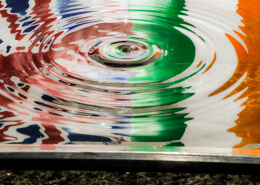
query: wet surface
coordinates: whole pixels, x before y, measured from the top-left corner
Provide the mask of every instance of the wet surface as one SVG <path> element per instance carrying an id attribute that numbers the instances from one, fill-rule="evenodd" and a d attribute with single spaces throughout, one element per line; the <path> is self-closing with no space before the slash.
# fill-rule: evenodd
<path id="1" fill-rule="evenodd" d="M 57 1 L 47 0 L 1 0 L 0 5 L 0 147 L 3 150 L 57 151 L 73 149 L 80 151 L 132 151 L 172 152 L 185 151 L 192 151 L 197 154 L 207 151 L 210 155 L 213 149 L 221 154 L 238 154 L 259 156 L 260 136 L 259 122 L 260 98 L 259 80 L 260 76 L 260 26 L 259 17 L 260 5 L 257 0 L 218 0 L 211 2 L 207 0 L 169 0 L 165 1 L 147 0 L 61 0 Z"/>

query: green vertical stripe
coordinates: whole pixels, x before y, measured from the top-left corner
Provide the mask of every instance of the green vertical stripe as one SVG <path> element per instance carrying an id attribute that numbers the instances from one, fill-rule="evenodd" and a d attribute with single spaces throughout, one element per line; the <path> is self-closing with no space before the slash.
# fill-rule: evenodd
<path id="1" fill-rule="evenodd" d="M 174 28 L 177 27 L 186 29 L 183 25 L 187 24 L 178 15 L 184 15 L 184 7 L 185 1 L 181 0 L 155 1 L 141 1 L 131 0 L 129 4 L 129 20 L 134 23 L 132 30 L 136 35 L 147 39 L 149 43 L 160 46 L 167 53 L 169 54 L 154 62 L 144 66 L 132 69 L 136 74 L 128 81 L 136 84 L 145 83 L 160 83 L 154 86 L 136 87 L 133 89 L 136 90 L 132 94 L 133 109 L 155 108 L 154 109 L 164 106 L 169 106 L 166 108 L 158 111 L 149 110 L 149 112 L 133 115 L 132 122 L 131 141 L 136 142 L 163 142 L 180 140 L 184 133 L 187 126 L 185 122 L 192 119 L 192 118 L 187 117 L 188 113 L 183 113 L 186 108 L 185 107 L 179 108 L 180 104 L 178 103 L 194 95 L 194 93 L 184 93 L 190 87 L 181 87 L 174 88 L 170 86 L 177 82 L 164 83 L 163 81 L 172 78 L 172 81 L 175 81 L 174 77 L 189 68 L 193 62 L 195 57 L 195 47 L 191 39 L 176 29 Z M 186 78 L 186 80 L 193 75 L 192 74 Z M 182 113 L 178 113 L 181 109 Z"/>

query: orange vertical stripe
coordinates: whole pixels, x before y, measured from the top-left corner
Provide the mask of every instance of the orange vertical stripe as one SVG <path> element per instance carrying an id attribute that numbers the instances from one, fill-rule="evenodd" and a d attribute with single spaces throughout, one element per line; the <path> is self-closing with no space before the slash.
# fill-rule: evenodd
<path id="1" fill-rule="evenodd" d="M 211 94 L 210 96 L 217 94 L 227 89 L 236 83 L 242 76 L 246 74 L 246 76 L 242 83 L 225 98 L 227 98 L 241 91 L 247 89 L 238 99 L 245 97 L 249 97 L 246 101 L 242 106 L 246 106 L 238 115 L 239 118 L 235 121 L 236 124 L 237 125 L 227 131 L 235 133 L 237 137 L 241 137 L 242 139 L 241 143 L 233 147 L 238 148 L 245 146 L 249 144 L 255 144 L 260 143 L 260 1 L 256 0 L 239 0 L 237 13 L 243 17 L 242 23 L 246 26 L 239 26 L 240 30 L 246 35 L 245 37 L 242 33 L 235 32 L 243 41 L 247 48 L 248 52 L 246 50 L 241 43 L 240 43 L 230 35 L 226 34 L 227 37 L 233 45 L 236 51 L 238 59 L 238 65 L 234 73 L 230 79 L 218 89 Z"/>

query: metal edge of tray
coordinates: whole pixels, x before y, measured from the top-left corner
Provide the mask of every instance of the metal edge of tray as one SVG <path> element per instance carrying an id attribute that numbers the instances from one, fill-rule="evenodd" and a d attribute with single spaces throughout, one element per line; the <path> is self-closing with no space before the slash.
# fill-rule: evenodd
<path id="1" fill-rule="evenodd" d="M 63 150 L 33 150 L 35 149 L 24 150 L 0 149 L 0 168 L 27 168 L 62 169 L 87 169 L 92 170 L 96 169 L 101 170 L 111 170 L 115 169 L 126 170 L 161 170 L 172 170 L 194 172 L 213 172 L 222 173 L 226 171 L 229 173 L 239 173 L 244 172 L 252 174 L 252 173 L 256 173 L 260 166 L 260 155 L 233 154 L 230 150 L 221 149 L 205 150 L 197 148 L 185 148 L 175 152 L 161 151 L 119 151 L 120 147 L 110 151 L 101 149 L 101 150 L 92 151 L 91 149 L 78 149 L 69 147 Z"/>

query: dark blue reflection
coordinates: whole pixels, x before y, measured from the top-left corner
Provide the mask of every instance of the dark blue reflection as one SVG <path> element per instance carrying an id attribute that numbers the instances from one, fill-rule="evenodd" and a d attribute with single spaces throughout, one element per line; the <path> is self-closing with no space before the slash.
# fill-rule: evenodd
<path id="1" fill-rule="evenodd" d="M 30 32 L 34 30 L 36 30 L 34 29 L 38 27 L 38 25 L 34 25 L 32 26 L 27 28 L 22 32 L 26 33 Z"/>
<path id="2" fill-rule="evenodd" d="M 15 91 L 12 87 L 8 86 L 7 85 L 7 89 L 11 92 L 15 92 Z"/>
<path id="3" fill-rule="evenodd" d="M 11 46 L 7 46 L 6 49 L 6 53 L 9 53 L 11 48 Z"/>
<path id="4" fill-rule="evenodd" d="M 115 135 L 121 136 L 130 137 L 130 135 L 129 134 L 117 133 L 112 133 Z"/>
<path id="5" fill-rule="evenodd" d="M 112 140 L 106 137 L 92 135 L 82 134 L 71 132 L 71 130 L 67 128 L 63 128 L 65 127 L 61 128 L 69 134 L 68 136 L 67 136 L 70 141 L 70 143 L 77 142 L 108 142 L 112 141 Z"/>
<path id="6" fill-rule="evenodd" d="M 54 109 L 58 109 L 54 107 L 49 105 L 42 102 L 36 101 L 34 101 L 36 104 L 50 108 Z"/>
<path id="7" fill-rule="evenodd" d="M 41 98 L 46 101 L 51 102 L 55 102 L 53 101 L 58 100 L 53 97 L 46 94 L 44 94 Z"/>
<path id="8" fill-rule="evenodd" d="M 21 15 L 26 15 L 26 11 L 29 7 L 29 0 L 6 0 L 7 8 L 11 8 L 11 13 L 19 13 Z"/>
<path id="9" fill-rule="evenodd" d="M 29 136 L 29 138 L 27 138 L 22 142 L 17 142 L 11 144 L 32 144 L 36 142 L 37 140 L 38 139 L 44 137 L 44 136 L 40 131 L 40 127 L 37 125 L 30 125 L 30 126 L 23 128 L 21 128 L 17 129 L 17 133 L 18 132 L 25 135 Z"/>

